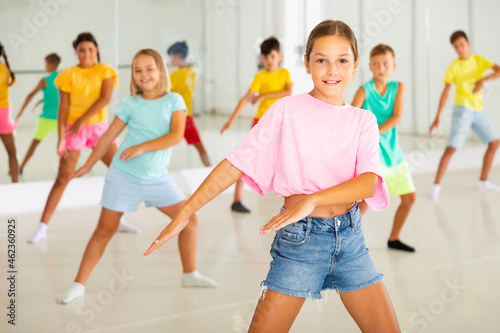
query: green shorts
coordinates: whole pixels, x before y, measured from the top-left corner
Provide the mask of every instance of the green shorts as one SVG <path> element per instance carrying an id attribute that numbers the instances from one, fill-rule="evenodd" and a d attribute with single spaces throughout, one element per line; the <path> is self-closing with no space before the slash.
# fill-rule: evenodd
<path id="1" fill-rule="evenodd" d="M 415 188 L 413 180 L 407 163 L 408 162 L 404 161 L 397 165 L 393 167 L 389 167 L 382 165 L 383 169 L 384 177 L 391 195 L 403 195 L 415 192 Z"/>
<path id="2" fill-rule="evenodd" d="M 55 131 L 57 135 L 58 127 L 58 121 L 56 120 L 44 118 L 40 117 L 37 123 L 37 124 L 34 135 L 34 139 L 37 140 L 41 141 L 47 138 L 49 134 L 53 131 Z"/>

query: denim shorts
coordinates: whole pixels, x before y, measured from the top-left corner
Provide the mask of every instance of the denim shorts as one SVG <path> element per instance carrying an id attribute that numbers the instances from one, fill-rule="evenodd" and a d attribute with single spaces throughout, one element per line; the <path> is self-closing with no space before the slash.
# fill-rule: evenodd
<path id="1" fill-rule="evenodd" d="M 184 195 L 177 186 L 172 175 L 168 175 L 160 179 L 146 180 L 138 178 L 111 165 L 105 177 L 105 182 L 101 204 L 105 208 L 113 211 L 122 212 L 132 212 L 136 211 L 140 203 L 144 200 L 146 207 L 167 207 L 178 203 L 186 199 Z"/>
<path id="2" fill-rule="evenodd" d="M 267 289 L 291 296 L 318 299 L 322 298 L 321 291 L 331 289 L 341 292 L 355 291 L 369 286 L 382 280 L 383 275 L 378 272 L 368 253 L 364 240 L 359 207 L 355 204 L 347 213 L 331 218 L 309 216 L 295 223 L 289 225 L 276 232 L 271 251 L 272 260 L 267 277 L 261 284 L 264 293 Z"/>
<path id="3" fill-rule="evenodd" d="M 447 145 L 456 149 L 460 149 L 463 145 L 470 127 L 481 140 L 484 143 L 488 143 L 498 139 L 498 135 L 495 130 L 492 124 L 488 119 L 484 111 L 475 111 L 464 106 L 458 105 L 454 105 L 453 107 L 451 133 Z"/>

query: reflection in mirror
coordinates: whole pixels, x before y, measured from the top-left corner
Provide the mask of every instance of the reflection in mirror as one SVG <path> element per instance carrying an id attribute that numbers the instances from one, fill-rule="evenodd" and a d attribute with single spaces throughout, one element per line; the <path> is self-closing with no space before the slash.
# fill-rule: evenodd
<path id="1" fill-rule="evenodd" d="M 281 2 L 234 0 L 172 0 L 166 1 L 144 0 L 139 4 L 134 0 L 98 1 L 55 0 L 46 2 L 33 0 L 13 1 L 0 1 L 0 39 L 9 58 L 11 67 L 16 74 L 16 82 L 9 90 L 12 115 L 15 120 L 26 98 L 46 75 L 44 57 L 51 53 L 57 53 L 63 59 L 58 68 L 62 70 L 79 63 L 71 43 L 77 34 L 84 31 L 92 32 L 98 41 L 102 62 L 110 65 L 118 72 L 119 88 L 114 91 L 109 107 L 109 119 L 114 118 L 114 110 L 120 101 L 128 94 L 131 60 L 136 51 L 142 48 L 153 48 L 164 56 L 170 72 L 177 70 L 170 62 L 166 52 L 168 47 L 178 41 L 186 41 L 189 47 L 186 62 L 195 69 L 197 76 L 196 89 L 193 98 L 193 115 L 210 162 L 214 164 L 222 159 L 234 148 L 247 132 L 257 108 L 253 105 L 246 108 L 233 129 L 221 136 L 219 132 L 241 96 L 245 94 L 259 68 L 259 44 L 266 38 L 274 34 L 282 44 L 283 59 L 281 66 L 289 70 L 294 83 L 292 95 L 311 90 L 311 82 L 304 70 L 302 56 L 307 32 L 319 21 L 326 18 L 340 18 L 352 26 L 359 39 L 361 61 L 360 68 L 346 92 L 345 101 L 350 103 L 358 87 L 372 77 L 368 64 L 369 52 L 373 46 L 383 42 L 392 46 L 396 52 L 397 69 L 394 73 L 394 80 L 404 82 L 406 87 L 404 113 L 399 128 L 403 149 L 408 152 L 426 147 L 441 150 L 446 143 L 451 121 L 451 100 L 445 107 L 439 134 L 429 141 L 428 128 L 435 114 L 442 87 L 442 75 L 456 56 L 448 41 L 450 33 L 469 21 L 472 31 L 486 31 L 497 22 L 488 17 L 488 6 L 479 2 L 473 12 L 483 15 L 485 20 L 474 20 L 467 5 L 457 7 L 455 16 L 446 22 L 438 19 L 447 12 L 447 5 L 439 1 L 431 3 L 387 1 L 368 2 L 354 1 L 350 7 L 341 6 L 341 1 L 305 1 Z M 23 169 L 21 181 L 53 180 L 57 173 L 59 162 L 56 152 L 57 137 L 53 132 L 38 144 L 30 160 Z M 14 137 L 16 142 L 18 159 L 21 164 L 32 143 L 43 105 L 36 103 L 44 97 L 41 91 L 33 96 L 18 121 Z M 185 140 L 174 148 L 170 170 L 203 166 L 198 150 L 187 144 Z M 495 94 L 495 83 L 485 85 L 485 110 L 498 131 L 500 114 L 492 112 L 500 102 L 500 94 Z M 472 48 L 494 59 L 500 57 L 498 48 L 492 46 L 485 34 L 473 33 Z M 0 151 L 0 182 L 10 182 L 7 151 L 4 147 Z M 103 176 L 108 169 L 102 164 L 97 164 L 89 176 Z M 480 142 L 470 133 L 467 146 L 476 146 Z M 78 166 L 90 155 L 91 150 L 82 151 Z"/>

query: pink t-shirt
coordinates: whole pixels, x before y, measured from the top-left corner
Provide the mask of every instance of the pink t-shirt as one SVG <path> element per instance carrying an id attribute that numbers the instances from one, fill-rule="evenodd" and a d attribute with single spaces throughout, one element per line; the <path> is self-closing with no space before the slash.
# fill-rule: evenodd
<path id="1" fill-rule="evenodd" d="M 364 173 L 373 173 L 380 176 L 375 196 L 365 199 L 370 208 L 376 211 L 384 210 L 389 202 L 388 190 L 383 178 L 379 152 L 379 132 L 375 116 L 371 112 L 348 105 L 336 106 L 323 102 L 305 93 L 283 98 L 274 103 L 235 150 L 226 157 L 228 161 L 244 173 L 242 180 L 263 197 L 272 188 L 280 198 L 296 194 L 310 194 L 339 184 Z"/>

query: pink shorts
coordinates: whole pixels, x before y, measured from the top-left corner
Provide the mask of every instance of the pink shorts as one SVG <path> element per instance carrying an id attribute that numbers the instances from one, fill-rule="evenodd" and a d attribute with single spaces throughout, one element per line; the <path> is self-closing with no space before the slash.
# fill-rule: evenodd
<path id="1" fill-rule="evenodd" d="M 13 132 L 17 127 L 17 125 L 14 121 L 12 117 L 11 107 L 9 105 L 8 107 L 0 108 L 0 134 L 9 134 Z"/>
<path id="2" fill-rule="evenodd" d="M 94 148 L 97 144 L 102 135 L 105 133 L 108 128 L 108 123 L 97 123 L 99 124 L 88 125 L 84 125 L 81 130 L 79 134 L 75 136 L 68 134 L 65 135 L 66 145 L 66 150 L 73 150 L 82 151 L 88 148 Z M 66 131 L 73 125 L 66 124 Z M 112 143 L 117 143 L 119 138 L 116 138 Z"/>

